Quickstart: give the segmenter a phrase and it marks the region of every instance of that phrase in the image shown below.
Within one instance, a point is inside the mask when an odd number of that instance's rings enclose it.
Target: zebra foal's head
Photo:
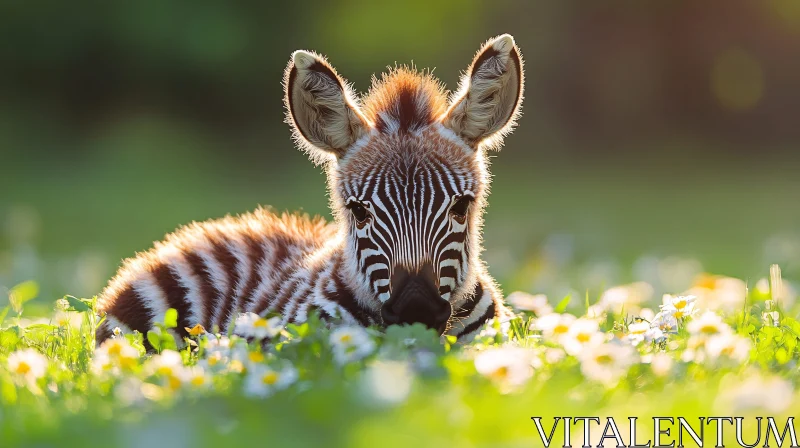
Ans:
[[[482,216],[489,180],[485,150],[499,147],[503,136],[510,132],[519,113],[523,89],[523,64],[512,36],[502,35],[487,42],[479,51],[461,81],[459,90],[448,98],[441,84],[432,75],[405,68],[395,68],[374,83],[366,97],[359,99],[325,59],[311,52],[295,51],[285,73],[286,105],[297,143],[317,162],[327,162],[332,209],[344,233],[349,280],[358,300],[370,307],[379,307],[385,324],[421,322],[441,332],[445,331],[454,307],[475,288],[476,274],[482,269],[479,257]]]

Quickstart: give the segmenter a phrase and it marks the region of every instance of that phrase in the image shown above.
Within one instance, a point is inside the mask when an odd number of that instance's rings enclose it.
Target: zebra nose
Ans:
[[[381,313],[385,325],[422,323],[428,327],[436,330],[441,334],[445,331],[447,323],[452,313],[452,308],[449,302],[441,297],[435,283],[434,277],[424,269],[417,273],[412,274],[405,270],[395,268],[392,282],[393,290],[390,298],[382,307]]]

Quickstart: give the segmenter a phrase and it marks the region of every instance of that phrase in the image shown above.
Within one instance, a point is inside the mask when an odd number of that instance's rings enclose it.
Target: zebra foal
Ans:
[[[100,341],[110,336],[112,329],[147,331],[171,308],[178,310],[180,329],[198,324],[226,329],[239,312],[278,313],[285,322],[303,322],[314,309],[323,317],[366,326],[420,322],[442,333],[469,340],[490,318],[510,316],[501,293],[480,259],[482,218],[490,180],[486,151],[499,148],[520,113],[523,89],[523,62],[512,36],[504,34],[485,43],[462,78],[459,90],[448,97],[442,85],[430,74],[403,67],[385,73],[362,99],[355,96],[349,85],[323,57],[309,51],[294,52],[284,76],[287,119],[297,143],[315,163],[325,164],[334,223],[292,214],[277,215],[263,208],[237,217],[190,224],[167,236],[151,249],[127,260],[99,296],[99,308],[107,317],[97,334]]]

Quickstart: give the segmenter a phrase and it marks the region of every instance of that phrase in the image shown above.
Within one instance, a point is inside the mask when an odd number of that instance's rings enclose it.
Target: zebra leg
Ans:
[[[454,309],[454,313],[451,319],[451,325],[446,334],[456,336],[459,342],[470,342],[490,319],[497,318],[501,323],[502,331],[507,331],[508,323],[514,316],[513,312],[505,305],[502,294],[499,289],[491,279],[480,278],[476,285],[474,293],[464,300],[462,304]]]

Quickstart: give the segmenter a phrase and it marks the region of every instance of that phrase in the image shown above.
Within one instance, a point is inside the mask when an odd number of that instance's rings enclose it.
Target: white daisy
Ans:
[[[337,328],[331,332],[329,339],[333,349],[334,359],[340,366],[348,363],[357,361],[369,355],[374,351],[376,347],[375,343],[365,329],[361,327],[351,326],[343,326]]]
[[[242,313],[236,318],[234,329],[234,333],[245,338],[252,338],[256,340],[262,340],[266,338],[272,338],[278,334],[282,329],[279,316],[268,319],[262,317],[254,313]]]
[[[201,343],[203,350],[203,358],[197,363],[206,370],[212,372],[220,372],[228,369],[231,353],[231,340],[226,336],[218,337],[210,333],[206,333],[201,337],[205,339]]]
[[[638,321],[640,322],[635,322],[628,325],[628,332],[626,338],[632,345],[636,346],[640,344],[645,340],[645,335],[651,330],[650,323],[643,321]]]
[[[490,379],[502,387],[514,388],[524,384],[533,376],[533,368],[531,362],[534,356],[534,352],[528,349],[513,347],[503,347],[499,348],[494,348],[481,352],[475,357],[474,361],[476,369],[480,374]]]
[[[18,377],[27,381],[36,381],[44,376],[48,365],[48,361],[46,357],[34,349],[30,348],[16,351],[9,355],[7,361],[9,370]]]
[[[658,312],[651,321],[651,327],[656,328],[666,334],[672,334],[677,333],[678,327],[678,322],[676,317],[672,314],[663,312]]]
[[[265,365],[254,365],[248,372],[243,385],[245,395],[252,397],[258,397],[263,398],[271,395],[275,392],[287,388],[297,380],[298,376],[297,370],[287,362],[280,368],[275,368]]]
[[[83,322],[83,314],[75,312],[57,310],[53,318],[53,324],[65,328],[80,328]]]
[[[686,348],[681,353],[681,360],[684,362],[704,363],[706,359],[706,353],[704,348],[707,338],[702,336],[692,336],[688,339]]]
[[[561,338],[561,343],[567,353],[574,356],[578,355],[587,347],[598,344],[604,341],[605,337],[599,330],[599,323],[595,320],[584,318],[579,318],[570,327],[566,335]]]
[[[546,348],[544,356],[545,361],[549,364],[556,364],[565,358],[566,354],[563,349],[559,348]]]
[[[151,375],[171,375],[184,367],[182,358],[179,352],[172,350],[165,350],[153,356],[147,361],[146,371]]]
[[[531,329],[541,331],[544,338],[550,340],[558,342],[564,336],[569,332],[571,326],[576,320],[575,316],[568,314],[563,314],[553,313],[537,318],[531,325]]]
[[[183,382],[196,389],[206,389],[211,387],[212,379],[202,366],[196,365],[184,369]]]
[[[626,374],[628,370],[636,361],[636,352],[630,345],[618,343],[613,341],[605,343],[596,344],[586,348],[580,355],[581,367],[581,371],[586,378],[590,380],[599,382],[609,386],[616,384],[622,376]]]
[[[164,351],[150,358],[145,365],[145,371],[149,375],[155,376],[163,381],[164,386],[174,391],[180,388],[183,382],[186,373],[182,358],[179,352],[171,350],[164,350]]]
[[[265,352],[258,347],[252,347],[246,344],[236,344],[231,350],[230,358],[235,363],[241,363],[246,368],[253,364],[263,364],[267,358]]]
[[[143,392],[144,384],[142,380],[135,376],[126,376],[114,388],[114,394],[119,401],[126,405],[138,405],[143,403],[146,401],[146,397]]]
[[[748,360],[751,348],[751,343],[749,339],[732,333],[722,333],[708,338],[704,346],[706,352],[712,361],[717,359],[723,356],[737,363],[742,363]]]
[[[504,321],[499,318],[491,318],[483,325],[481,329],[474,338],[480,340],[484,338],[497,339],[499,334],[501,340],[506,341],[508,337],[511,322],[508,320]]]
[[[731,330],[729,326],[724,322],[720,316],[712,311],[707,311],[693,320],[687,325],[687,329],[691,335],[705,338],[724,333],[729,333]]]
[[[518,311],[527,311],[532,312],[539,317],[552,313],[553,309],[549,303],[546,295],[542,294],[533,295],[520,291],[512,293],[507,297],[507,301],[512,307]]]
[[[673,296],[666,293],[663,297],[663,303],[660,307],[663,313],[671,315],[678,319],[689,317],[693,315],[696,312],[695,307],[696,297],[692,295],[682,296]]]
[[[661,329],[655,327],[651,327],[644,335],[645,341],[649,342],[653,342],[660,343],[666,340],[666,336]]]
[[[218,353],[226,357],[230,356],[231,348],[234,344],[234,343],[231,339],[226,336],[218,336],[208,333],[204,335],[205,342],[204,340],[202,344],[205,354],[208,355],[214,353]]]
[[[742,308],[747,294],[747,286],[745,282],[740,279],[729,277],[704,274],[697,278],[693,286],[687,293],[697,297],[697,307],[704,309],[729,313],[733,312]]]
[[[369,394],[370,397],[378,401],[393,404],[403,402],[408,396],[411,390],[414,378],[414,373],[412,368],[408,362],[400,361],[378,361],[369,365],[364,374],[363,378],[365,391]]]
[[[653,319],[654,319],[656,314],[652,309],[648,308],[642,308],[639,312],[639,317],[651,323]]]
[[[623,312],[630,313],[638,313],[642,304],[649,300],[653,293],[653,287],[649,284],[645,282],[636,282],[630,284],[622,285],[611,288],[605,291],[596,305],[603,311],[610,311],[616,314]]]
[[[650,360],[650,365],[651,369],[655,375],[659,377],[663,377],[667,376],[670,372],[672,368],[673,364],[673,360],[670,356],[662,352],[660,352],[653,355]]]
[[[197,364],[205,370],[212,372],[221,372],[227,369],[229,360],[228,356],[219,351],[212,352],[208,352],[204,358],[199,360]]]
[[[586,313],[586,317],[593,319],[604,319],[606,315],[606,310],[603,304],[597,303],[596,304],[590,305]]]
[[[92,360],[92,370],[97,374],[102,374],[109,373],[113,375],[118,375],[122,372],[129,371],[135,367],[138,363],[140,355],[138,350],[132,346],[126,338],[111,338],[103,342],[95,351]]]

